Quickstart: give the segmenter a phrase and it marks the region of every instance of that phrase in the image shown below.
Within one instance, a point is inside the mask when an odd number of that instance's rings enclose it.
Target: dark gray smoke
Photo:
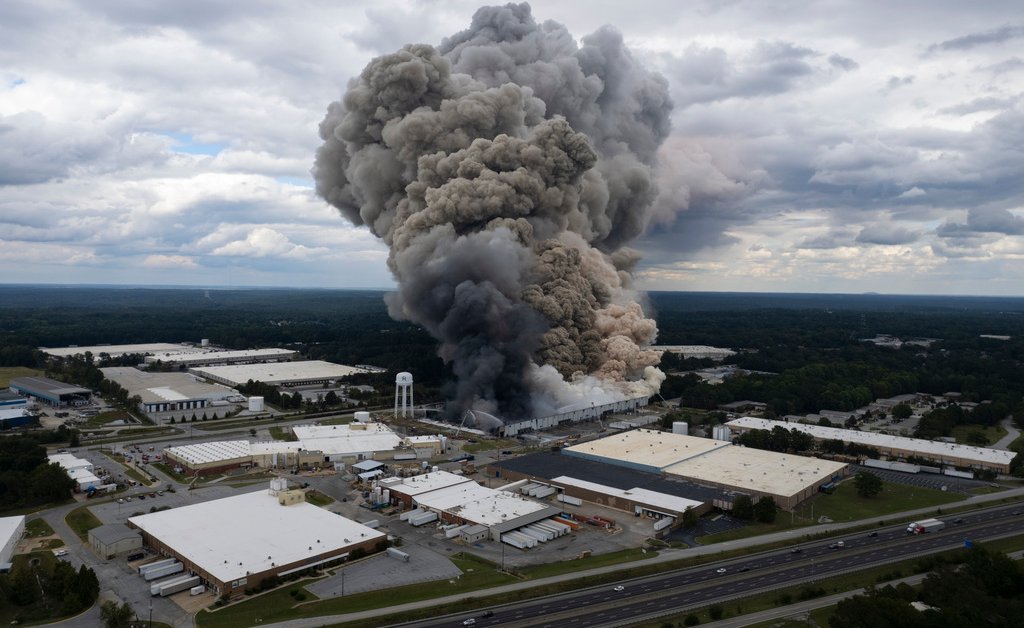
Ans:
[[[439,352],[458,376],[451,410],[458,413],[472,407],[508,418],[539,416],[576,402],[598,403],[656,391],[664,376],[654,368],[660,355],[646,348],[656,338],[656,325],[643,312],[629,286],[629,270],[638,257],[624,246],[644,230],[657,191],[652,170],[657,149],[669,132],[670,103],[666,81],[636,64],[616,30],[606,27],[583,39],[580,47],[561,24],[536,24],[526,3],[478,9],[470,28],[444,41],[439,48],[417,44],[374,60],[351,83],[342,101],[331,104],[319,130],[323,141],[313,170],[318,193],[356,225],[366,225],[390,247],[389,265],[400,287],[387,301],[392,316],[423,324],[441,343]]]

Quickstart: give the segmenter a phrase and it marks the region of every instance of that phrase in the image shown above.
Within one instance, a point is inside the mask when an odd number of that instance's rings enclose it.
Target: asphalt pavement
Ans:
[[[796,541],[824,533],[838,531],[884,521],[891,523],[902,519],[911,520],[919,514],[934,515],[935,507],[929,507],[847,523],[832,523],[794,529],[773,534],[742,539],[686,549],[661,551],[658,556],[622,565],[615,565],[576,572],[525,582],[516,583],[488,589],[355,613],[292,620],[265,625],[280,628],[312,628],[350,621],[365,620],[394,613],[437,607],[470,599],[479,599],[510,592],[597,575],[613,573],[619,570],[638,566],[660,564],[686,558],[720,553],[726,551],[783,541]],[[956,507],[971,504],[982,504],[1013,496],[1024,496],[1024,487],[991,494],[974,496],[956,503]]]

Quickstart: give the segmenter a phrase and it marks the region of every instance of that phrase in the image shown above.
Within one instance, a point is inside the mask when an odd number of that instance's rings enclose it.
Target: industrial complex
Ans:
[[[10,390],[28,398],[34,399],[40,403],[54,407],[75,406],[86,405],[92,397],[92,391],[85,388],[70,385],[66,383],[44,377],[19,377],[10,379]]]
[[[790,422],[775,421],[750,417],[741,417],[725,424],[736,435],[751,430],[771,430],[776,427],[796,430],[810,435],[817,441],[834,440],[865,445],[876,449],[880,455],[897,459],[913,457],[928,460],[938,464],[973,469],[986,469],[1001,473],[1007,473],[1016,452],[960,444],[934,441],[862,431]]]
[[[48,456],[50,463],[57,464],[62,468],[75,483],[75,490],[81,492],[100,487],[103,483],[101,479],[94,474],[94,466],[90,461],[65,453],[57,453]]]
[[[430,458],[444,451],[448,441],[443,435],[402,437],[382,423],[353,422],[348,424],[320,426],[308,425],[292,428],[297,441],[279,441],[251,442],[244,440],[207,442],[166,448],[163,453],[165,461],[190,475],[204,475],[244,467],[304,469],[354,463],[363,460],[416,460]]]
[[[289,361],[297,357],[298,353],[292,350],[273,348],[249,350],[229,351],[194,348],[190,350],[166,351],[158,352],[145,356],[145,364],[150,365],[160,363],[166,366],[190,367],[203,366],[244,364]]]
[[[237,391],[224,386],[205,383],[188,373],[170,373],[142,371],[131,367],[106,367],[100,369],[106,379],[116,382],[132,396],[137,396],[141,399],[140,409],[146,413],[167,412],[202,409],[211,406],[215,402],[244,401]]]
[[[129,518],[128,525],[139,530],[145,544],[161,555],[173,559],[170,567],[178,572],[186,571],[219,595],[232,595],[258,586],[271,576],[285,576],[311,568],[325,566],[343,561],[359,549],[361,555],[378,550],[386,541],[386,534],[305,502],[302,491],[289,491],[285,480],[274,480],[269,489]],[[227,522],[244,522],[243,526]]]
[[[191,368],[190,372],[205,379],[234,387],[245,384],[249,381],[259,381],[270,385],[292,387],[292,386],[330,384],[342,378],[358,373],[366,373],[371,371],[360,367],[345,366],[317,360],[261,364],[239,365]]]
[[[722,441],[643,429],[638,429],[565,448],[562,455],[683,479],[695,483],[756,496],[771,496],[782,509],[790,510],[817,491],[818,487],[841,478],[847,473],[847,464],[819,459],[744,448]]]

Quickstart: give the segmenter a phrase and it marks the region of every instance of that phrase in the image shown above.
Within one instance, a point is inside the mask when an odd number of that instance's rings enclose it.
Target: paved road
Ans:
[[[702,625],[708,628],[739,628],[771,620],[801,617],[812,611],[833,605],[843,600],[864,593],[864,588],[849,591],[789,605],[709,623]],[[903,583],[913,586],[919,584],[929,574],[919,574],[891,581],[887,583],[893,586]],[[1019,560],[1024,556],[1024,552],[1014,552],[1009,554],[1012,559]]]
[[[1009,445],[1020,435],[1019,429],[1017,430],[1011,417],[1007,417],[1001,422],[1001,426],[1007,431],[1007,435],[992,445],[991,448],[1005,450],[1007,450]]]

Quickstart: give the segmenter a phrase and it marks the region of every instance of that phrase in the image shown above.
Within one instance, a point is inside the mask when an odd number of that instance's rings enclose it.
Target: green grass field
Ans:
[[[87,506],[82,506],[69,512],[65,519],[68,525],[82,541],[87,541],[89,530],[98,527],[102,524],[98,518],[90,512]]]
[[[863,498],[858,495],[852,479],[848,479],[840,484],[832,495],[820,494],[810,500],[813,504],[814,519],[826,516],[837,522],[845,522],[927,507],[939,506],[956,502],[965,499],[965,495],[888,482],[883,482],[883,491],[873,498]],[[812,511],[811,504],[805,503],[796,514],[809,518]]]
[[[54,534],[54,530],[45,520],[38,518],[26,522],[25,529],[25,535],[28,537],[46,537]]]
[[[5,389],[9,387],[11,378],[38,376],[43,375],[42,371],[26,367],[0,367],[0,389]]]
[[[1000,426],[986,426],[969,424],[954,426],[952,434],[956,439],[956,442],[962,444],[970,444],[984,446],[991,445],[1007,435],[1007,431]],[[973,432],[983,433],[985,440],[984,444],[980,441],[974,442],[967,436]]]
[[[450,557],[464,574],[456,579],[417,584],[323,600],[317,600],[315,595],[305,590],[300,584],[292,583],[276,590],[224,608],[214,612],[204,611],[196,615],[196,624],[205,628],[229,628],[301,618],[351,612],[399,605],[409,602],[427,599],[506,584],[518,581],[515,577],[497,571],[495,565],[472,555],[460,554]],[[296,588],[304,592],[310,601],[298,605],[289,593],[290,589]]]
[[[329,496],[315,490],[311,490],[306,493],[305,498],[306,502],[310,503],[317,506],[322,507],[326,506],[334,502],[335,500]]]
[[[121,420],[127,423],[133,422],[130,414],[122,410],[113,410],[99,413],[87,420],[86,425],[92,427],[98,427],[106,425],[115,421]]]

